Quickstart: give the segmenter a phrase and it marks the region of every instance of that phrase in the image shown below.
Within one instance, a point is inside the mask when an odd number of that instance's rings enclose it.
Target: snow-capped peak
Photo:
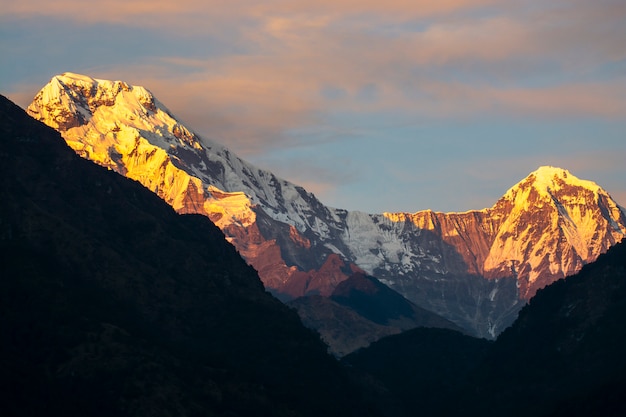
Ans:
[[[582,180],[573,175],[566,169],[550,166],[543,166],[532,172],[524,179],[514,186],[509,189],[499,202],[507,201],[511,202],[516,206],[521,205],[521,208],[526,209],[531,205],[541,204],[540,201],[549,202],[555,199],[556,194],[564,192],[571,195],[574,189],[579,191],[572,194],[578,195],[583,191],[586,199],[591,195],[595,196],[594,200],[597,200],[598,193],[603,193],[601,187],[592,181],[586,180]]]
[[[28,110],[31,115],[62,132],[66,141],[80,155],[120,172],[134,171],[137,179],[145,183],[153,180],[142,178],[150,173],[138,165],[149,163],[153,164],[171,162],[174,166],[201,181],[206,192],[209,184],[226,193],[243,192],[250,200],[246,206],[259,205],[274,219],[287,223],[302,231],[308,228],[319,230],[328,228],[309,217],[310,204],[322,208],[321,203],[303,189],[239,158],[224,146],[200,136],[175,119],[167,108],[162,104],[144,87],[130,85],[122,81],[108,81],[72,73],[65,73],[56,76],[38,93]],[[120,161],[119,155],[126,156],[133,155],[132,161]],[[334,213],[327,209],[326,214],[334,218]],[[158,159],[153,157],[154,153],[162,156]]]
[[[55,76],[51,79],[63,81],[66,80],[71,80],[73,84],[77,84],[81,82],[85,84],[90,85],[100,82],[104,82],[106,80],[97,80],[91,77],[84,75],[70,72],[66,72]]]
[[[582,180],[571,174],[568,170],[561,168],[550,166],[542,166],[527,176],[530,178],[534,177],[534,187],[541,191],[560,189],[564,185],[579,187],[595,191],[599,190],[600,188],[597,184],[592,181],[586,180]]]
[[[44,120],[62,132],[87,124],[96,112],[100,112],[100,119],[114,115],[116,119],[129,119],[143,121],[143,127],[171,125],[175,123],[166,108],[156,101],[152,94],[142,86],[131,86],[122,81],[114,81],[95,79],[87,76],[71,73],[65,73],[53,77],[49,83],[39,92],[28,109],[31,114],[40,119]],[[102,127],[115,129],[115,125]]]

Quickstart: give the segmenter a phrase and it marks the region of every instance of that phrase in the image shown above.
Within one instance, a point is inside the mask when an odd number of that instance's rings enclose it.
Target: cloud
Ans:
[[[112,30],[143,27],[148,42],[150,32],[180,40],[161,52],[137,50],[132,64],[125,55],[119,62],[93,63],[95,77],[121,79],[146,86],[195,130],[231,146],[243,155],[252,155],[286,146],[302,146],[304,140],[322,140],[318,137],[299,138],[291,132],[315,128],[339,137],[360,127],[349,121],[349,114],[366,114],[371,120],[384,119],[392,112],[401,120],[489,117],[496,115],[527,118],[562,117],[620,119],[626,115],[626,92],[623,73],[606,69],[625,59],[626,9],[622,0],[601,0],[591,3],[581,0],[557,0],[550,2],[511,0],[504,3],[491,0],[389,1],[271,0],[265,1],[119,0],[92,3],[75,0],[52,2],[25,0],[4,5],[3,16],[49,16],[70,21],[75,25],[105,24]],[[193,35],[194,49],[186,46]],[[348,115],[338,122],[336,114]]]
[[[602,117],[617,119],[626,117],[626,87],[609,83],[595,83],[593,84],[576,84],[551,87],[540,89],[517,89],[495,90],[490,91],[488,95],[495,105],[502,105],[512,109],[542,117],[566,116],[571,117]]]
[[[36,92],[41,89],[42,85],[36,84],[21,83],[12,86],[11,90],[7,91],[3,91],[2,94],[6,95],[9,99],[19,106],[25,109],[32,101],[35,96]]]
[[[225,19],[242,20],[271,16],[318,16],[322,15],[337,18],[368,15],[401,17],[405,19],[426,17],[451,14],[491,4],[496,4],[495,0],[461,0],[419,1],[393,0],[385,2],[374,0],[357,1],[353,0],[305,0],[296,2],[289,0],[268,0],[261,2],[253,0],[239,0],[227,2],[219,0],[181,0],[174,2],[163,0],[109,0],[105,2],[86,2],[78,0],[60,0],[52,3],[41,0],[24,0],[5,5],[3,13],[17,15],[66,16],[86,23],[105,22],[152,25],[151,19],[160,18],[160,24],[166,23],[175,24],[187,22],[195,16],[214,22]]]
[[[223,71],[219,66],[203,65],[195,72],[182,77],[176,77],[172,74],[159,71],[152,72],[150,65],[143,70],[136,68],[125,68],[124,71],[140,73],[141,83],[152,92],[179,117],[192,128],[207,137],[232,147],[245,156],[285,146],[290,139],[285,135],[289,130],[320,123],[315,117],[321,105],[308,86],[291,82],[258,63],[253,65],[245,59],[239,60],[230,61],[232,67]],[[254,69],[254,74],[236,68]],[[118,74],[122,70],[113,69],[110,75]]]

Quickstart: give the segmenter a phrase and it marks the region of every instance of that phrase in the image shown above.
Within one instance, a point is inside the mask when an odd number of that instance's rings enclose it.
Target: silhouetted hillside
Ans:
[[[591,415],[614,416],[626,415],[626,340],[626,243],[619,243],[595,262],[584,267],[579,274],[556,282],[538,293],[521,312],[516,322],[499,337],[487,361],[473,381],[476,391],[480,413],[484,415],[536,416],[586,416]]]
[[[296,313],[266,293],[255,271],[245,263],[219,230],[205,216],[177,214],[154,194],[137,184],[75,155],[56,132],[35,121],[5,98],[0,96],[0,416],[245,416],[375,415],[315,334],[301,325]]]
[[[396,335],[384,338],[363,349],[344,357],[343,362],[368,373],[381,382],[404,403],[408,415],[440,416],[445,415],[456,415],[460,394],[467,385],[467,378],[483,359],[492,343],[484,339],[478,339],[447,329],[418,328]]]
[[[373,277],[358,272],[353,274],[346,280],[339,283],[331,296],[332,300],[353,310],[374,323],[395,326],[403,330],[417,327],[436,327],[447,328],[462,331],[462,329],[443,317],[417,306]]]
[[[339,357],[344,356],[383,337],[396,334],[418,327],[428,327],[445,328],[462,331],[462,329],[443,317],[419,307],[382,283],[375,278],[358,271],[339,284],[330,297],[309,296],[297,298],[287,304],[296,308],[305,325],[319,332],[333,354]]]
[[[516,322],[493,343],[467,337],[442,329],[415,329],[399,335],[385,338],[344,358],[344,362],[369,373],[400,398],[409,414],[448,416],[468,415],[477,416],[626,416],[626,329],[626,244],[620,242],[595,262],[584,267],[579,274],[556,282],[538,293],[522,311]]]

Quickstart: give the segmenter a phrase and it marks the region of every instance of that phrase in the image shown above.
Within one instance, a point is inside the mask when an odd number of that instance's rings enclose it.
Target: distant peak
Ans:
[[[112,81],[108,80],[93,78],[89,76],[70,72],[66,72],[53,76],[50,82],[44,89],[49,88],[56,90],[61,89],[74,91],[87,98],[93,95],[98,95],[97,92],[101,92],[100,95],[115,95],[122,91],[130,92],[131,91],[138,95],[145,96],[152,96],[150,92],[143,87],[130,85],[123,81],[117,80]]]
[[[538,169],[531,173],[532,174],[538,176],[548,176],[552,177],[556,175],[560,177],[566,176],[570,174],[568,170],[559,167],[549,166],[540,166]]]
[[[572,180],[581,181],[573,175],[567,170],[562,168],[550,166],[541,166],[526,177],[533,180],[535,187],[545,190],[554,186],[555,181],[563,181],[568,183]]]
[[[53,79],[57,79],[65,81],[80,81],[84,83],[96,84],[97,82],[96,80],[88,76],[80,74],[69,72],[64,72],[64,73],[54,76]]]
[[[550,166],[541,166],[536,170],[529,174],[529,177],[534,177],[536,183],[550,183],[558,179],[567,182],[574,181],[572,182],[582,181],[573,175],[566,169],[558,167]]]
[[[541,197],[552,199],[553,193],[563,191],[571,193],[576,189],[585,189],[595,193],[603,193],[603,189],[593,181],[583,180],[570,173],[567,169],[551,166],[542,166],[532,172],[524,179],[507,191],[503,198],[507,200],[514,200],[523,203],[528,198],[528,194],[533,188]]]
[[[566,184],[572,186],[580,187],[593,190],[598,190],[600,187],[595,182],[581,179],[573,175],[566,169],[550,166],[542,166],[527,176],[527,180],[533,179],[532,180],[535,187],[543,191],[555,188],[560,188],[562,184]]]
[[[155,98],[148,90],[140,86],[133,86],[119,80],[113,81],[94,78],[88,76],[70,72],[67,72],[53,76],[48,84],[42,88],[28,108],[29,114],[39,120],[45,120],[48,125],[58,130],[63,131],[84,125],[99,108],[109,108],[110,112],[117,113],[117,117],[125,117],[132,114],[134,118],[141,118],[146,119],[148,112],[156,112],[158,106]],[[104,119],[111,119],[112,115],[110,114]],[[163,106],[163,111],[168,112]]]

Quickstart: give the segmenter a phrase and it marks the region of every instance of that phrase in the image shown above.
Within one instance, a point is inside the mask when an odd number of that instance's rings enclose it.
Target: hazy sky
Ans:
[[[505,191],[542,164],[568,168],[573,175],[598,182],[626,207],[626,2],[622,0],[346,0],[266,0],[262,1],[136,0],[0,0],[0,92],[25,108],[53,75],[68,71],[145,86],[193,131],[226,145],[242,157],[308,189],[330,206],[373,212],[433,210],[460,211],[490,207]]]

